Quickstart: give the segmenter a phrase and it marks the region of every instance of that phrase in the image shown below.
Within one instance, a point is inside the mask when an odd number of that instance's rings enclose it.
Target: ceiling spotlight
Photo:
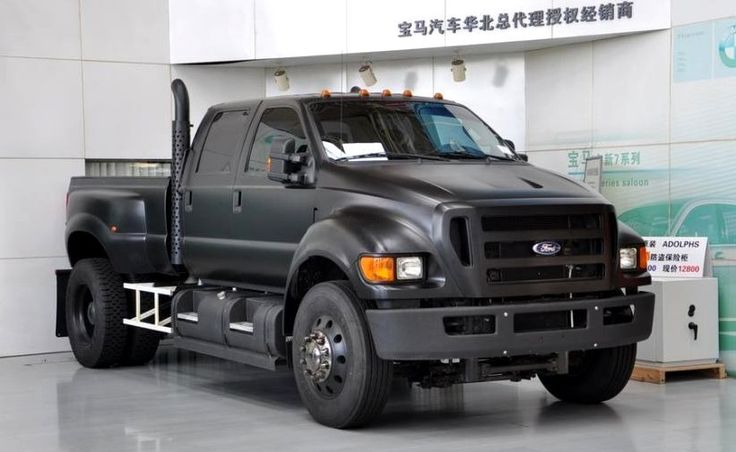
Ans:
[[[461,82],[465,81],[466,77],[466,67],[463,59],[457,57],[452,60],[451,65],[451,70],[453,77],[454,82]]]
[[[373,71],[371,63],[366,63],[359,68],[358,72],[366,86],[373,86],[378,81]]]
[[[289,81],[286,70],[284,68],[280,68],[275,71],[273,75],[276,86],[279,91],[285,91],[289,90],[290,86]]]

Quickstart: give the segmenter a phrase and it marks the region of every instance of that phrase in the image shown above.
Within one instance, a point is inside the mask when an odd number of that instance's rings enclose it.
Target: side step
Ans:
[[[167,334],[171,333],[172,329],[169,325],[171,324],[171,316],[161,319],[161,296],[171,298],[176,290],[176,286],[157,286],[153,283],[123,283],[124,289],[135,291],[135,317],[123,320],[124,324],[132,326],[156,331]],[[153,308],[141,313],[141,293],[153,294]],[[152,317],[152,321],[144,321]]]
[[[181,312],[183,313],[178,313],[176,317],[179,320],[181,320],[189,322],[198,323],[198,313],[194,312]]]
[[[172,334],[174,346],[248,364],[271,369],[286,357],[286,340],[283,334],[283,296],[244,290],[232,290],[219,287],[182,288],[173,298],[172,307]]]
[[[254,329],[253,328],[253,324],[250,322],[242,321],[244,322],[233,322],[229,324],[230,330],[232,330],[244,332],[249,333],[253,333]]]
[[[239,322],[231,322],[229,325],[230,330],[238,331],[252,334],[254,330],[253,323],[245,321]],[[198,313],[194,312],[181,312],[176,315],[177,320],[181,320],[187,322],[198,323]]]
[[[174,336],[174,340],[173,345],[178,348],[217,357],[223,359],[237,362],[270,370],[275,370],[280,358],[276,356],[245,349],[241,349],[194,338],[178,336]]]

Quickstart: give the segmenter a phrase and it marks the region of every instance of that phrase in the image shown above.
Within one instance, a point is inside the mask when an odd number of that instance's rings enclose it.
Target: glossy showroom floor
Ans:
[[[314,423],[301,405],[289,372],[271,373],[163,347],[151,366],[94,371],[81,368],[69,353],[0,359],[0,451],[202,451],[430,451],[481,451],[498,450],[521,451],[685,451],[736,450],[736,380],[679,379],[662,386],[631,382],[620,397],[605,405],[582,407],[562,404],[546,394],[539,382],[474,384],[443,390],[409,389],[397,381],[388,407],[379,423],[358,431],[335,431]]]

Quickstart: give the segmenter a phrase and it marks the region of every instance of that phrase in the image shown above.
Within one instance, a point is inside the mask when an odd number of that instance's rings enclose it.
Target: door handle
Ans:
[[[242,212],[242,190],[234,190],[233,193],[233,211],[234,213],[238,213]]]
[[[185,190],[184,193],[184,197],[185,211],[187,212],[191,212],[192,210],[192,202],[193,198],[192,191],[190,190]]]

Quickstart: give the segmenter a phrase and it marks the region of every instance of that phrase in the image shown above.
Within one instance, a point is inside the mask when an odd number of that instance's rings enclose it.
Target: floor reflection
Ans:
[[[577,450],[616,451],[643,450],[731,450],[736,441],[736,381],[698,380],[673,382],[661,386],[632,382],[618,398],[604,405],[580,406],[556,402],[537,381],[482,383],[427,390],[408,386],[404,380],[394,380],[389,403],[382,418],[368,428],[352,431],[338,431],[315,424],[301,403],[289,369],[271,372],[165,347],[150,366],[99,370],[84,369],[67,356],[0,360],[0,451],[64,450],[71,452],[245,450],[477,450],[562,451]]]

